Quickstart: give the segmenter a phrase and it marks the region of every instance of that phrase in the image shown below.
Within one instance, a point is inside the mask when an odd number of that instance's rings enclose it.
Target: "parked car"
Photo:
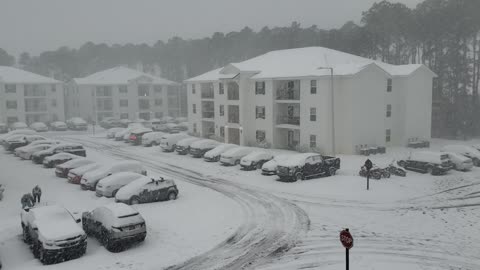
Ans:
[[[75,117],[68,120],[67,121],[67,127],[72,130],[85,131],[88,129],[88,123],[83,119],[79,117]]]
[[[273,155],[267,152],[263,151],[255,151],[245,156],[241,159],[240,164],[241,169],[246,170],[252,170],[261,169],[264,163],[265,163],[273,159]]]
[[[12,124],[11,124],[10,128],[12,131],[15,130],[19,130],[28,129],[27,123],[26,125],[24,122],[16,122]]]
[[[130,134],[129,139],[131,144],[132,143],[134,145],[140,145],[142,142],[142,138],[144,135],[149,133],[153,131],[151,128],[140,128],[133,130]]]
[[[225,166],[230,166],[239,165],[242,158],[247,155],[254,151],[254,149],[253,148],[243,147],[238,147],[231,149],[221,154],[220,159],[220,163]]]
[[[423,173],[427,173],[433,175],[440,175],[446,173],[453,168],[453,165],[449,158],[447,154],[438,152],[421,151],[419,152],[413,152],[409,158],[404,160],[399,160],[398,165],[406,169]]]
[[[102,165],[98,163],[93,163],[85,165],[70,170],[67,176],[68,182],[74,184],[80,184],[82,178],[84,174],[88,172],[93,171],[101,167]]]
[[[202,140],[201,138],[193,137],[189,137],[191,138],[186,138],[179,141],[178,142],[176,145],[175,149],[177,153],[181,155],[185,155],[189,153],[190,151],[190,145],[195,142]]]
[[[44,132],[48,131],[48,127],[45,123],[41,122],[35,122],[30,125],[30,129],[35,130],[37,132]]]
[[[177,128],[179,132],[186,131],[188,131],[189,125],[189,123],[187,122],[181,122],[177,124],[176,130]]]
[[[2,144],[6,141],[5,140],[14,135],[20,135],[18,134],[27,135],[32,135],[37,134],[37,132],[33,130],[29,129],[23,129],[19,130],[14,130],[0,136],[0,144]]]
[[[230,144],[220,144],[220,145],[211,150],[206,152],[204,155],[204,160],[208,162],[215,162],[220,161],[220,156],[225,152],[231,149],[238,147],[238,145]]]
[[[173,117],[169,116],[163,116],[161,119],[162,122],[167,123],[175,123],[175,119]]]
[[[162,132],[150,132],[148,133],[143,135],[142,138],[142,145],[149,147],[151,146],[158,145],[159,145],[162,137],[163,136],[166,134]]]
[[[155,179],[147,177],[142,177],[121,188],[117,193],[115,197],[115,202],[122,202],[130,205],[135,204],[152,202],[168,200],[175,200],[177,197],[179,192],[175,183],[173,180],[166,180],[162,178],[158,179]]]
[[[180,134],[169,134],[165,135],[161,138],[160,145],[162,151],[167,152],[173,152],[176,148],[176,144],[181,140],[190,137],[189,135],[182,133],[178,133]]]
[[[32,156],[32,160],[33,162],[38,164],[42,164],[45,157],[54,155],[55,154],[63,152],[68,153],[74,154],[78,156],[86,157],[86,151],[82,145],[81,144],[71,143],[62,143],[64,144],[53,145],[48,149],[34,153]]]
[[[115,138],[115,134],[121,131],[123,131],[126,129],[122,127],[118,127],[116,128],[112,128],[108,129],[106,136],[108,139],[112,139]]]
[[[102,179],[98,182],[96,189],[96,195],[100,197],[102,196],[109,197],[114,197],[120,188],[126,185],[143,176],[144,175],[133,172],[120,172],[109,176]]]
[[[14,135],[13,137],[9,137],[4,144],[4,148],[8,151],[13,151],[18,148],[21,147],[31,144],[32,142],[39,141],[45,141],[46,139],[45,137],[38,135]]]
[[[221,144],[217,141],[208,139],[204,139],[197,141],[193,142],[190,146],[190,155],[191,155],[196,158],[200,158],[204,156],[205,153],[211,150],[220,145]]]
[[[50,129],[53,131],[66,131],[67,129],[67,124],[61,121],[55,121],[50,124]]]
[[[458,171],[470,171],[473,167],[473,160],[460,154],[455,153],[451,152],[443,152],[448,155],[448,157],[452,163],[453,165],[453,169],[457,170]]]
[[[164,123],[159,119],[153,119],[151,122],[151,127],[154,131],[158,131],[158,128]]]
[[[69,174],[70,170],[78,168],[87,165],[95,163],[95,162],[89,159],[79,157],[66,162],[61,164],[56,165],[55,173],[57,177],[66,178],[67,178],[68,174]]]
[[[268,161],[262,165],[262,175],[276,175],[277,167],[279,161],[285,160],[289,158],[291,156],[289,155],[277,155],[279,156],[275,156],[272,160]]]
[[[26,147],[17,148],[15,154],[22,159],[26,160],[30,160],[31,159],[33,154],[38,152],[46,150],[52,147],[48,144],[38,144],[40,145],[24,146]]]
[[[379,180],[383,178],[389,178],[392,176],[388,167],[384,168],[380,168],[380,167],[374,164],[372,168],[371,168],[369,172],[365,166],[362,166],[359,172],[359,175],[363,177],[367,177],[368,176],[372,178],[372,179]]]
[[[113,174],[123,172],[133,172],[141,174],[146,175],[147,173],[145,169],[141,163],[137,161],[122,161],[111,164],[105,165],[95,170],[85,173],[82,178],[80,183],[82,190],[90,190],[95,191],[97,183],[102,179]]]
[[[113,128],[116,127],[121,127],[123,126],[122,122],[118,119],[111,117],[107,117],[101,120],[99,124],[102,128],[107,129]]]
[[[459,154],[471,159],[472,159],[474,165],[478,167],[480,166],[480,151],[473,147],[468,146],[464,145],[446,145],[440,150],[443,152],[450,152]]]
[[[58,153],[51,156],[45,157],[43,161],[43,166],[47,168],[53,168],[57,165],[62,164],[73,159],[80,158],[79,156],[73,154],[61,152],[62,153]]]
[[[290,158],[278,162],[277,173],[281,180],[294,181],[303,180],[316,177],[325,176],[332,176],[336,174],[336,171],[340,169],[340,159],[335,157],[323,156],[319,154],[315,153],[304,153],[292,155]]]
[[[5,123],[1,123],[0,121],[0,134],[4,134],[8,132],[8,127]]]
[[[60,144],[61,142],[62,141],[52,140],[36,140],[38,141],[34,141],[29,144],[25,146],[19,147],[14,150],[14,154],[17,156],[19,156],[19,152],[20,153],[24,150],[37,145],[50,145]],[[30,159],[29,157],[28,159]]]
[[[96,208],[89,212],[84,212],[82,215],[82,226],[84,231],[89,235],[95,236],[105,247],[108,251],[119,251],[124,249],[127,244],[141,242],[145,240],[147,231],[145,221],[138,211],[133,208],[132,207],[122,203],[112,203]]]
[[[47,206],[41,206],[28,209],[23,209],[21,213],[21,223],[23,234],[23,238],[24,242],[30,245],[33,253],[34,257],[39,259],[43,264],[49,264],[81,257],[85,254],[87,246],[87,237],[85,233],[77,223],[81,223],[81,219],[74,219],[71,213],[64,208],[57,205],[49,205]]]

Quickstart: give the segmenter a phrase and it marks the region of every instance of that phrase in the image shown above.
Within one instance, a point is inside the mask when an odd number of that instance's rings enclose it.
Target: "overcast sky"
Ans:
[[[0,47],[15,55],[25,51],[36,54],[46,50],[53,50],[64,45],[76,48],[88,41],[99,43],[104,42],[108,44],[141,43],[153,44],[157,40],[166,40],[175,35],[185,38],[195,38],[209,36],[215,32],[224,32],[237,31],[247,25],[257,31],[264,26],[287,26],[293,21],[299,21],[303,27],[314,25],[326,29],[342,26],[348,20],[359,22],[362,11],[366,10],[375,2],[381,0],[242,0],[238,1],[224,0],[0,0]],[[399,0],[413,8],[421,0]]]

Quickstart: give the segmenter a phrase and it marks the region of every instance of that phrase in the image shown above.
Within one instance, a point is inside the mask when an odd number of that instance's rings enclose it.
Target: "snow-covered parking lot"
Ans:
[[[238,269],[242,267],[257,269],[344,269],[344,251],[338,239],[339,230],[349,227],[355,239],[355,245],[350,254],[351,269],[480,269],[479,223],[480,219],[480,167],[468,173],[454,172],[436,177],[409,172],[406,178],[394,177],[387,180],[371,181],[371,190],[367,192],[365,179],[356,175],[366,157],[341,155],[342,167],[336,176],[291,183],[277,182],[275,176],[262,176],[259,171],[240,171],[238,167],[226,167],[174,153],[162,153],[158,147],[146,148],[108,140],[101,133],[96,136],[54,133],[49,136],[84,144],[90,158],[105,162],[114,159],[132,159],[141,161],[151,175],[162,175],[175,179],[180,191],[179,198],[175,201],[147,204],[136,206],[145,218],[148,227],[146,242],[121,253],[109,253],[93,238],[89,238],[87,254],[79,259],[44,267],[33,256],[21,239],[21,230],[19,216],[21,195],[31,190],[36,183],[44,190],[43,200],[60,203],[70,210],[80,212],[111,201],[111,199],[97,198],[93,192],[83,191],[76,185],[68,184],[64,179],[56,178],[52,169],[45,169],[7,154],[0,154],[0,182],[6,186],[5,197],[0,203],[0,257],[6,269],[123,269],[161,269],[171,265],[170,269]],[[386,164],[405,155],[407,149],[393,149],[390,154],[371,156],[373,162]],[[438,141],[431,146],[434,150],[448,142]]]

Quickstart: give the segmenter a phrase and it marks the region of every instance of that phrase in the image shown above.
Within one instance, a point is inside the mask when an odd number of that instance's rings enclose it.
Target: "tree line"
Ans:
[[[474,136],[480,134],[480,105],[478,91],[480,80],[480,0],[425,0],[412,9],[401,3],[383,1],[373,4],[371,8],[363,13],[360,25],[351,21],[336,29],[322,29],[317,26],[303,27],[295,21],[288,27],[263,28],[257,32],[245,26],[242,30],[228,33],[215,32],[212,36],[200,39],[185,39],[174,37],[165,42],[159,41],[152,45],[144,44],[107,45],[88,42],[77,49],[65,47],[32,56],[26,52],[21,54],[17,61],[0,48],[0,65],[16,65],[27,70],[66,81],[75,77],[82,77],[98,71],[120,65],[126,65],[176,81],[181,81],[227,64],[242,61],[275,50],[311,46],[320,46],[338,50],[393,64],[425,64],[439,76],[434,80],[433,95],[433,112],[432,135],[442,137]]]

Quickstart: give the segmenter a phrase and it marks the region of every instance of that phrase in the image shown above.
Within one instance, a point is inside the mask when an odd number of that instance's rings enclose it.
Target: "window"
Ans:
[[[288,81],[287,84],[287,89],[289,90],[294,88],[295,84],[295,82],[293,81]]]
[[[128,100],[120,100],[120,105],[119,103],[120,107],[128,107]]]
[[[219,95],[223,95],[224,93],[224,84],[223,83],[219,83]]]
[[[144,113],[140,113],[138,114],[140,119],[146,120],[150,120],[151,113],[149,112],[142,112]]]
[[[195,84],[192,84],[192,94],[195,94],[196,92]]]
[[[143,110],[147,110],[150,109],[150,103],[148,99],[140,99],[139,101],[138,99],[139,105],[139,109]]]
[[[316,108],[310,108],[310,121],[316,121]]]
[[[155,99],[155,106],[161,106],[163,102],[163,100],[161,99]]]
[[[110,86],[97,86],[96,89],[96,96],[99,97],[103,97],[112,96],[112,87]]]
[[[316,94],[317,92],[317,81],[315,80],[311,80],[311,94]]]
[[[391,140],[391,129],[387,129],[386,132],[386,142],[390,142]]]
[[[56,107],[57,105],[57,101],[54,99],[51,100],[51,105],[52,107]]]
[[[51,92],[56,92],[56,85],[54,84],[52,85],[51,86]]]
[[[193,125],[193,132],[196,133],[197,133],[197,125],[195,122]]]
[[[220,137],[225,137],[225,127],[223,126],[221,127],[220,128]]]
[[[155,118],[160,119],[163,117],[163,112],[155,112]]]
[[[118,86],[119,92],[119,93],[126,94],[128,92],[127,85],[120,85]]]
[[[265,119],[265,107],[263,106],[256,106],[256,119]]]
[[[261,130],[257,130],[256,133],[256,141],[259,142],[263,142],[265,141],[265,137],[266,137],[265,131]]]
[[[192,110],[193,114],[196,114],[196,104],[192,104]]]
[[[220,116],[224,116],[224,105],[220,105],[219,108],[219,114]]]
[[[17,109],[17,101],[13,101],[7,100],[6,103],[6,108],[9,109]]]
[[[310,135],[310,148],[316,148],[317,144],[316,143],[316,135]]]
[[[40,88],[39,85],[24,85],[24,96],[32,96],[36,97],[41,96],[46,96],[46,89],[44,88]]]
[[[255,94],[258,95],[265,95],[265,82],[255,82]]]
[[[392,92],[392,79],[388,79],[387,82],[387,92]]]
[[[391,104],[388,104],[387,106],[386,117],[389,118],[391,117],[392,113],[392,108]]]
[[[155,94],[161,94],[162,92],[162,86],[160,85],[156,85],[155,84],[154,89]]]
[[[16,93],[16,85],[14,84],[5,84],[5,93]]]
[[[150,88],[149,85],[143,84],[142,84],[138,86],[138,96],[142,96],[146,97],[149,96],[150,92]]]
[[[127,113],[121,113],[120,115],[120,119],[128,119],[129,118],[129,114]]]

